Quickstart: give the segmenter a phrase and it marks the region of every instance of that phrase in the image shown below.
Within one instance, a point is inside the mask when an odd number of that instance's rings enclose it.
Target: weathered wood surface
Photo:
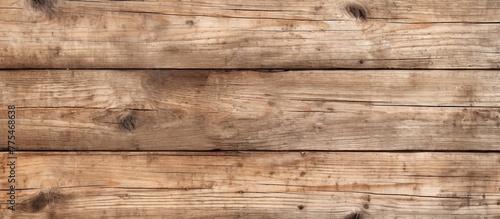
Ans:
[[[320,71],[257,72],[247,71],[83,71],[18,71],[0,71],[0,100],[2,105],[13,104],[17,106],[17,135],[18,150],[270,150],[500,150],[500,71],[494,71]],[[6,107],[1,107],[0,115],[6,115]],[[6,124],[5,117],[1,117],[0,124]]]
[[[182,1],[166,0],[136,1],[26,0],[1,0],[0,5],[0,68],[290,68],[306,69],[348,68],[500,68],[500,1],[490,0],[427,0],[409,1],[365,0],[355,1],[333,0],[267,0],[245,1],[223,0]]]
[[[105,217],[134,218],[141,217],[240,218],[343,218],[352,212],[359,212],[363,218],[498,218],[500,214],[500,168],[495,168],[500,162],[500,153],[340,153],[310,152],[306,153],[292,152],[287,153],[273,152],[234,153],[230,152],[188,153],[104,152],[80,153],[38,152],[36,153],[17,153],[16,180],[18,190],[16,212],[6,211],[6,202],[0,202],[2,218],[38,218],[96,218]],[[6,180],[0,180],[0,185],[6,189]],[[9,172],[8,166],[2,165],[3,172]],[[6,163],[6,155],[2,153],[2,163]],[[4,200],[7,196],[3,191],[0,196]]]

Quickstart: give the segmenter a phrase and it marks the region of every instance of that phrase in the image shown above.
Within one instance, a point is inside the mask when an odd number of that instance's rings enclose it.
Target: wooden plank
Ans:
[[[498,150],[500,146],[500,71],[291,71],[287,72],[213,71],[20,71],[0,71],[0,89],[1,95],[0,124],[7,124],[6,104],[14,104],[17,108],[17,135],[18,150],[272,150]]]
[[[425,0],[409,1],[363,0],[355,1],[333,0],[259,0],[253,1],[213,0],[188,1],[162,0],[135,1],[35,0],[1,0],[0,5],[0,68],[239,68],[329,69],[339,68],[500,68],[500,15],[500,2],[488,0],[443,0],[439,1]]]
[[[45,152],[27,153],[16,153],[16,212],[8,211],[6,202],[0,202],[2,218],[99,218],[104,217],[135,218],[139,217],[226,218],[343,218],[353,212],[358,212],[362,218],[497,218],[500,213],[500,168],[495,168],[500,162],[500,153],[380,153],[268,152],[236,153],[228,152],[186,153],[106,152],[72,153]],[[8,180],[0,180],[1,188],[8,188]],[[10,172],[10,166],[2,165],[2,172]],[[2,164],[8,161],[5,152],[2,156]],[[0,196],[4,201],[7,197],[3,191]]]

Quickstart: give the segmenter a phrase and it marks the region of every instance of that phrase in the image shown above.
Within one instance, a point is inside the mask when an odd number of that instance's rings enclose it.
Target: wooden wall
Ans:
[[[0,139],[3,143],[0,155],[0,218],[341,218],[356,219],[379,218],[500,218],[500,1],[496,0],[371,0],[16,0],[0,0]],[[15,185],[15,205],[9,202],[12,194]]]

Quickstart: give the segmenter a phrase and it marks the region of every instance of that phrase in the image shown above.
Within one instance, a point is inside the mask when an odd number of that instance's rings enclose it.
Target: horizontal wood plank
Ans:
[[[384,153],[262,152],[243,153],[231,152],[185,153],[108,152],[66,153],[51,152],[21,153],[16,153],[16,212],[8,211],[6,202],[0,202],[2,218],[135,218],[139,217],[221,218],[342,218],[357,212],[363,218],[497,218],[500,213],[500,168],[495,168],[500,162],[500,153]],[[7,180],[0,180],[1,188],[8,188]],[[11,167],[2,165],[2,171],[7,174]],[[4,152],[1,156],[3,164],[9,160]],[[4,189],[0,196],[4,200],[8,198]]]
[[[500,150],[500,71],[292,71],[286,72],[214,71],[24,71],[0,71],[0,100],[3,106],[0,110],[0,124],[7,124],[7,104],[16,105],[16,138],[19,150],[262,150]]]
[[[488,0],[443,0],[439,1],[427,0],[410,1],[362,0],[357,1],[331,0],[316,1],[310,0],[268,0],[246,1],[222,0],[179,1],[172,0],[124,1],[99,0],[95,1],[77,0],[1,0],[0,5],[0,68],[239,68],[282,68],[286,69],[367,68],[500,68],[500,16],[500,2]]]

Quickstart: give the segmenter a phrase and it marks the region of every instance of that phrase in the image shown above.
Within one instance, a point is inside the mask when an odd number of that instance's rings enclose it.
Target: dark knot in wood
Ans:
[[[346,219],[362,219],[361,214],[362,213],[357,212],[353,212],[351,213],[344,218]]]
[[[35,196],[24,201],[20,203],[21,209],[23,211],[33,213],[38,212],[44,209],[47,205],[51,204],[58,203],[64,200],[68,197],[60,193],[53,191],[50,191],[46,192],[41,192],[39,193]]]
[[[364,6],[359,3],[355,2],[354,2],[346,5],[345,8],[346,11],[349,16],[356,19],[357,20],[362,21],[366,21],[367,19],[368,12]]]
[[[121,126],[129,131],[133,131],[134,130],[136,126],[136,122],[134,117],[132,115],[128,114],[126,115],[121,117],[120,122],[119,122]]]
[[[31,8],[36,11],[42,12],[51,18],[54,12],[54,9],[57,2],[57,0],[26,0]]]

